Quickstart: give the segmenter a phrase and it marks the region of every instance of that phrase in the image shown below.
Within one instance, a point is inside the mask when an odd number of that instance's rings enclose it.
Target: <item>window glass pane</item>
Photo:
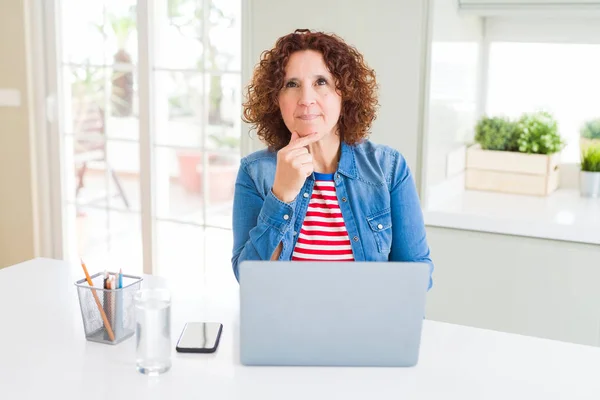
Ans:
[[[84,65],[85,66],[67,67],[63,67],[63,92],[64,96],[62,100],[64,121],[63,120],[64,133],[70,134],[90,136],[98,136],[103,137],[105,133],[105,114],[107,98],[105,89],[107,86],[107,73],[106,68]]]
[[[205,78],[205,87],[209,89],[208,100],[208,127],[207,127],[209,143],[206,145],[209,147],[213,146],[217,148],[233,150],[239,149],[241,125],[241,76],[238,74],[221,74],[217,75],[207,75]]]
[[[134,84],[136,74],[132,70],[100,67],[88,65],[80,66],[63,66],[63,74],[63,125],[64,133],[78,135],[127,139],[137,140],[139,136],[138,104],[137,88]]]
[[[210,0],[206,1],[198,0],[160,0],[155,3],[156,23],[154,27],[157,42],[156,53],[156,67],[160,69],[215,70],[240,71],[241,67],[241,5],[239,1],[223,0]],[[206,18],[208,23],[206,38],[203,23]],[[204,2],[209,9],[207,17],[203,8]]]
[[[156,91],[155,121],[157,125],[156,132],[156,144],[186,147],[200,147],[202,143],[202,125],[205,120],[203,102],[204,79],[203,75],[196,73],[172,72],[163,71],[155,73]]]
[[[177,69],[198,70],[202,68],[203,41],[203,15],[202,0],[156,0],[155,5],[155,18],[154,35],[156,42],[155,54],[156,60],[156,67],[160,69]]]
[[[202,170],[204,153],[200,150],[190,149],[159,148],[156,149],[155,190],[156,213],[158,218],[176,220],[200,224],[204,223],[203,214],[203,191]]]
[[[103,33],[105,38],[108,64],[137,64],[138,58],[137,17],[136,0],[105,0]]]
[[[136,0],[110,0],[98,1],[60,0],[62,44],[61,49],[63,62],[67,63],[105,65],[116,63],[137,63]]]
[[[500,42],[491,44],[490,51],[488,96],[487,101],[487,114],[492,115],[500,114],[512,117],[519,117],[522,113],[540,110],[550,111],[558,121],[560,133],[568,143],[562,154],[562,162],[579,162],[579,131],[585,120],[600,117],[600,73],[600,45],[594,44],[511,43]]]
[[[74,253],[85,261],[91,274],[107,270],[117,272],[121,267],[124,273],[133,274],[142,274],[142,256],[141,223],[139,214],[113,211],[95,207],[68,205],[65,209],[69,219],[74,221],[74,230],[70,236],[72,240],[70,244]],[[75,263],[77,273],[81,274],[81,270]]]
[[[207,224],[231,229],[231,222],[234,188],[240,161],[240,154],[214,151],[205,152],[193,149],[172,149],[159,147],[156,151],[156,166],[155,179],[156,187],[155,194],[157,217],[163,219],[175,220],[200,224],[204,223],[203,205],[207,207]],[[205,156],[207,165],[205,173]]]
[[[209,2],[211,6],[209,31],[208,52],[206,53],[205,68],[209,70],[216,70],[241,71],[241,8],[238,2],[227,0],[213,0]]]
[[[64,150],[66,171],[67,175],[65,180],[66,196],[65,201],[82,205],[92,205],[98,207],[107,207],[114,210],[140,211],[139,145],[135,143],[115,141],[106,142],[89,137],[67,135],[64,139]]]
[[[209,163],[206,174],[202,176],[202,179],[207,179],[208,187],[207,222],[208,225],[232,229],[232,219],[233,201],[236,177],[239,169],[240,159],[239,153],[209,153]]]
[[[136,143],[113,141],[109,140],[107,143],[106,161],[98,163],[98,167],[104,174],[109,183],[107,197],[109,208],[113,209],[134,211],[139,212],[141,208],[140,191],[140,178],[139,145]]]
[[[94,204],[98,206],[106,206],[108,202],[109,183],[105,171],[106,149],[104,140],[100,140],[90,137],[79,136],[69,136],[64,137],[64,149],[65,161],[70,161],[65,166],[68,178],[65,182],[67,201],[73,203],[80,205]]]
[[[101,65],[105,64],[105,42],[103,33],[104,17],[104,5],[102,1],[60,0],[60,9],[61,50],[63,61],[69,63],[92,63],[97,65]]]

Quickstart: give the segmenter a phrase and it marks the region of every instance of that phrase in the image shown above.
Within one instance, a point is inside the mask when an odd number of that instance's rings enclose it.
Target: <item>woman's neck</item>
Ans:
[[[337,172],[338,163],[341,151],[339,135],[333,134],[333,133],[326,136],[317,142],[309,145],[309,150],[313,157],[314,170],[315,172],[331,174]]]

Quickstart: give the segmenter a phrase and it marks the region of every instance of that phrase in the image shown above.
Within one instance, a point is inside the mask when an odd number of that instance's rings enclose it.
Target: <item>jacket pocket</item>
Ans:
[[[391,209],[386,209],[367,216],[367,221],[375,238],[375,242],[377,243],[378,251],[382,253],[389,253],[391,249],[392,237],[392,224]]]

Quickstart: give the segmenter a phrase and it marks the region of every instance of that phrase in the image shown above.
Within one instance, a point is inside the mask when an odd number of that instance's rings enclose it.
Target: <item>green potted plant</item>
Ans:
[[[565,142],[559,134],[557,121],[548,112],[542,112],[523,114],[517,123],[518,139],[517,138],[519,152],[533,154],[554,154],[559,152],[565,147]]]
[[[580,149],[582,153],[586,151],[588,147],[593,146],[600,146],[600,118],[599,118],[586,121],[581,128],[580,133]]]
[[[581,162],[580,183],[580,192],[583,197],[600,197],[600,146],[589,146],[586,150],[582,152]]]
[[[479,144],[481,148],[485,150],[508,151],[518,151],[518,137],[517,124],[505,117],[483,117],[478,122],[476,126],[475,142]]]
[[[565,144],[558,130],[558,124],[551,114],[543,112],[525,113],[517,120],[496,116],[483,116],[475,126],[475,144],[467,149],[466,175],[465,186],[469,189],[533,195],[548,195],[558,187],[559,177],[559,155]]]

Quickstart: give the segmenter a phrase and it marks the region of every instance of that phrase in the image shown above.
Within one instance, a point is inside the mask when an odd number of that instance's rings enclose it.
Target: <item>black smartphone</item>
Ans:
[[[176,346],[176,351],[184,353],[211,353],[215,352],[218,346],[223,326],[221,323],[215,322],[188,322],[184,327]]]

